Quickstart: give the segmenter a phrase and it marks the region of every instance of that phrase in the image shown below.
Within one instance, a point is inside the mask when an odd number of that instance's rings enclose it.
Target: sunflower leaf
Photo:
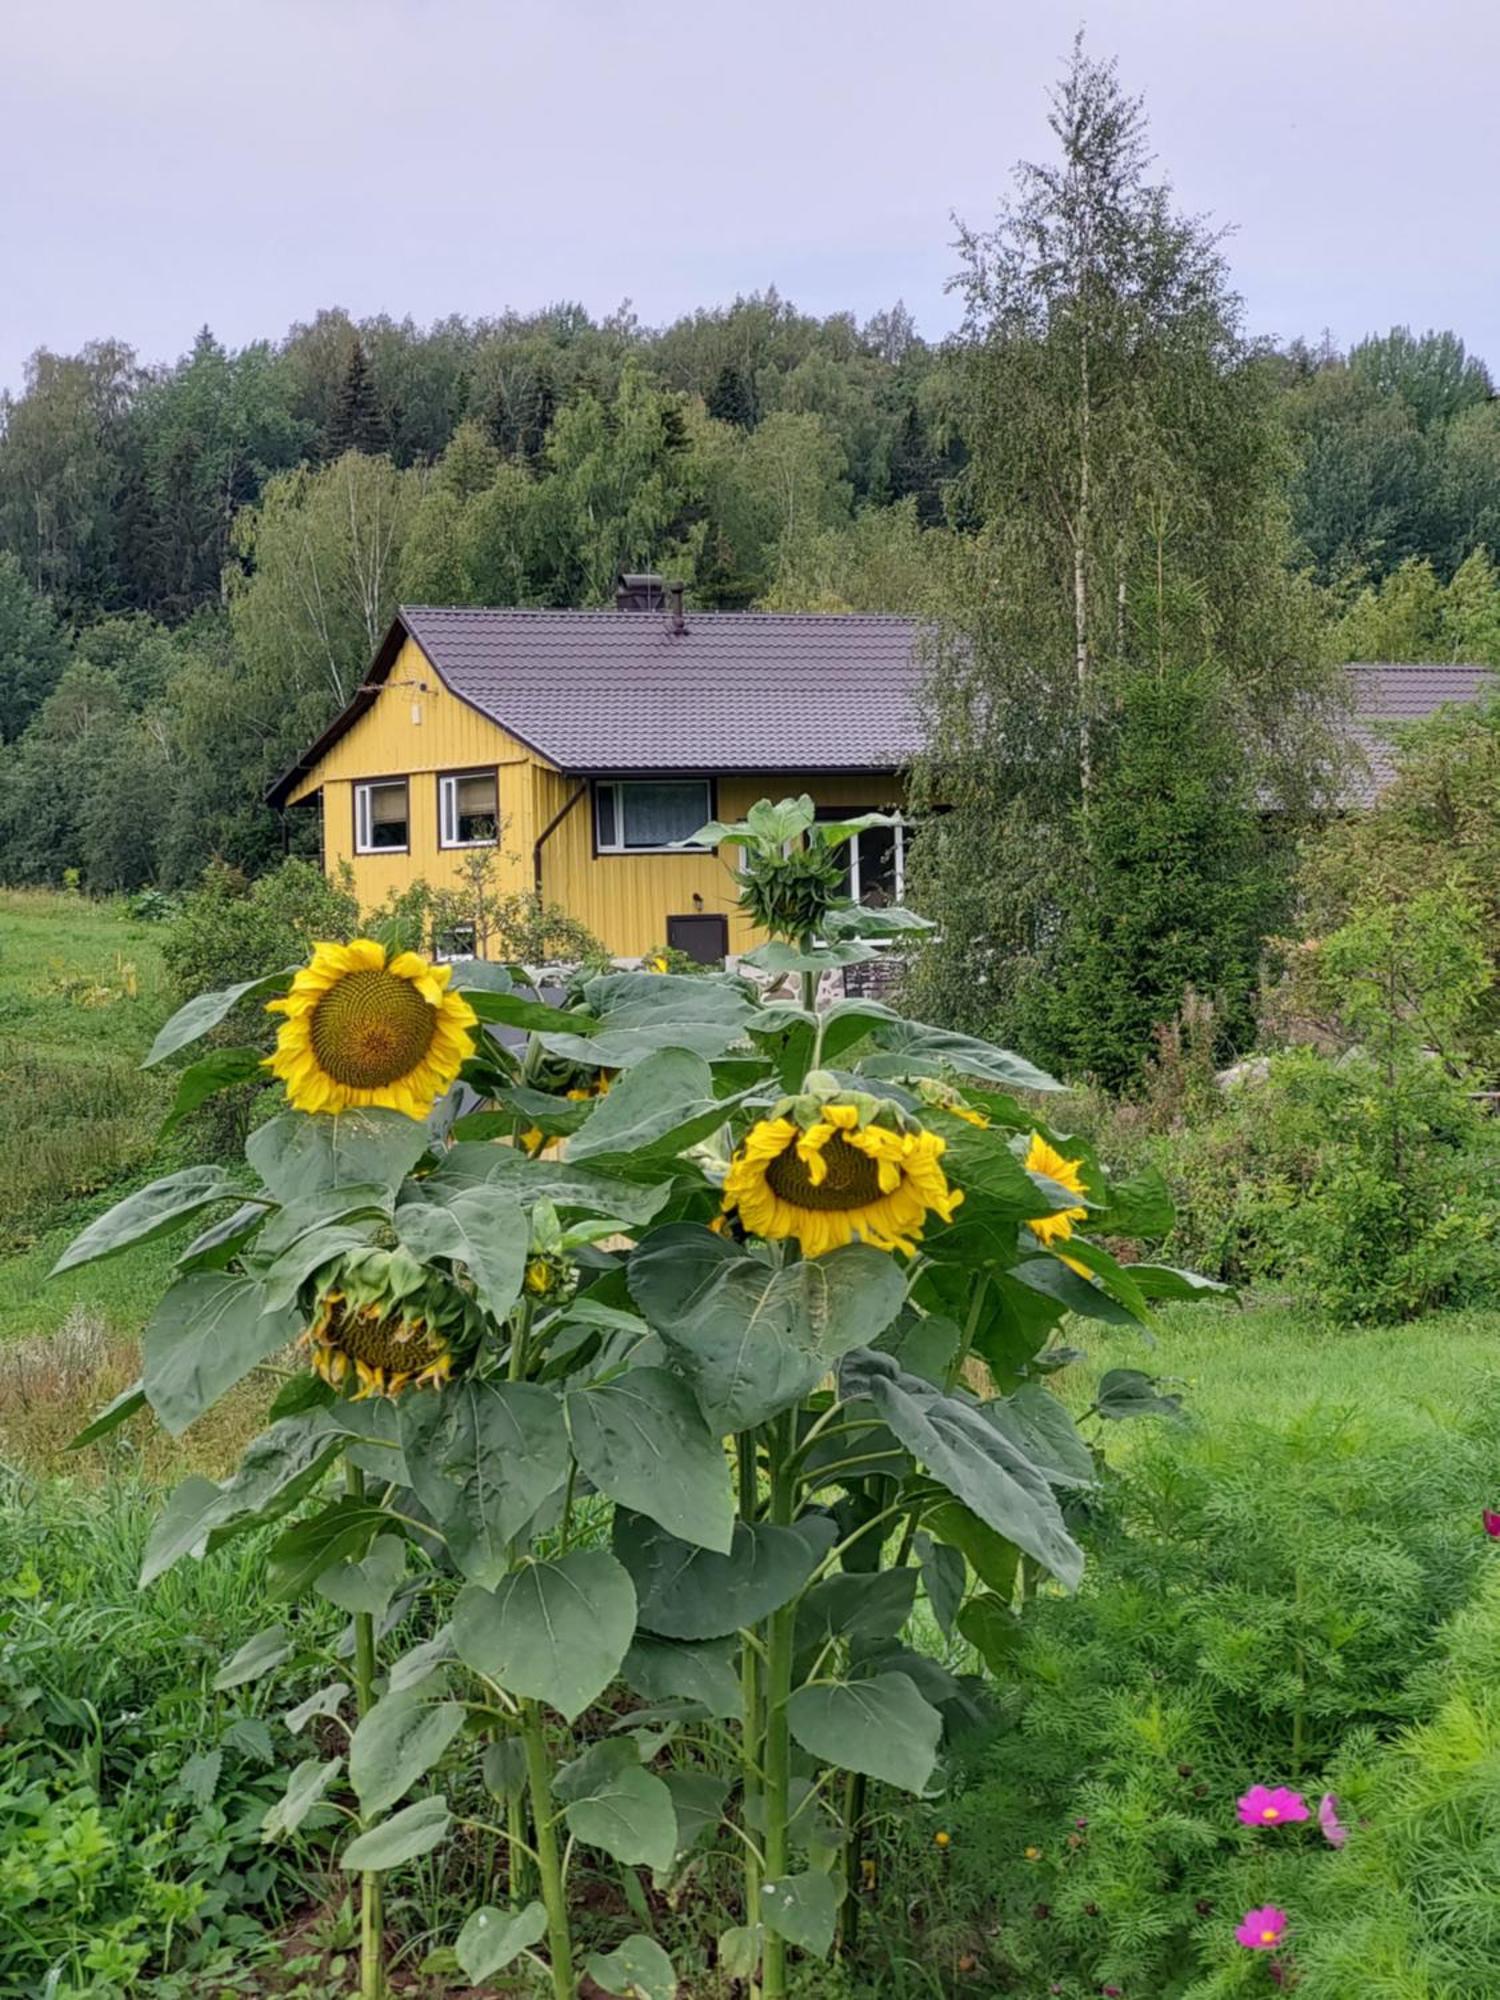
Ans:
[[[200,1038],[226,1018],[236,1005],[283,992],[290,984],[298,967],[289,967],[277,972],[194,997],[177,1010],[160,1029],[142,1065],[148,1069]]]
[[[208,1270],[193,1272],[174,1283],[160,1301],[143,1337],[143,1386],[148,1400],[163,1425],[174,1435],[183,1431],[256,1365],[296,1338],[301,1318],[293,1308],[268,1311],[263,1287],[244,1275]]]
[[[453,1616],[454,1644],[460,1658],[476,1672],[495,1678],[511,1693],[546,1701],[570,1722],[604,1690],[618,1669],[636,1629],[636,1595],[628,1572],[614,1557],[603,1550],[575,1551],[552,1562],[530,1562],[508,1575],[494,1592],[469,1584],[459,1594]]]
[[[441,1257],[467,1268],[480,1303],[496,1321],[502,1321],[521,1293],[531,1232],[528,1218],[518,1202],[489,1188],[459,1190],[440,1203],[405,1199],[396,1212],[396,1230],[404,1245],[423,1263]]]
[[[158,1133],[158,1140],[166,1137],[184,1119],[216,1093],[242,1083],[258,1079],[265,1082],[263,1053],[259,1048],[239,1047],[213,1051],[180,1072],[174,1104]]]
[[[935,1762],[943,1724],[939,1712],[924,1700],[909,1677],[901,1673],[883,1673],[866,1680],[835,1684],[815,1683],[796,1689],[787,1703],[787,1720],[796,1743],[819,1761],[874,1778],[920,1795],[927,1787]]]
[[[246,1157],[277,1201],[287,1204],[320,1194],[324,1189],[369,1184],[394,1190],[428,1148],[426,1126],[401,1112],[381,1107],[364,1107],[326,1116],[284,1113],[252,1132],[246,1146]]]
[[[728,1554],[733,1536],[734,1507],[727,1462],[719,1441],[702,1418],[691,1391],[678,1375],[659,1367],[637,1367],[611,1382],[570,1392],[563,1406],[579,1467],[598,1490],[617,1503],[652,1518],[681,1540]]]
[[[162,1177],[127,1196],[89,1224],[64,1250],[52,1268],[50,1276],[108,1257],[171,1232],[205,1209],[228,1199],[238,1199],[244,1191],[217,1166],[199,1164]]]
[[[1068,1532],[1045,1474],[975,1406],[904,1373],[891,1357],[865,1350],[847,1358],[841,1370],[841,1389],[847,1399],[867,1399],[925,1471],[997,1533],[1016,1543],[1072,1590],[1082,1576],[1083,1554]]]
[[[660,1638],[694,1640],[721,1638],[754,1625],[791,1600],[807,1582],[837,1537],[833,1521],[816,1514],[792,1526],[737,1524],[731,1552],[725,1556],[678,1540],[642,1517],[617,1508],[614,1524],[614,1546],[636,1585],[641,1630]]]
[[[891,1255],[857,1243],[778,1269],[697,1224],[671,1224],[651,1233],[631,1256],[627,1275],[631,1294],[689,1382],[710,1426],[721,1433],[751,1428],[799,1401],[849,1349],[871,1343],[898,1316],[905,1299],[905,1276]]]

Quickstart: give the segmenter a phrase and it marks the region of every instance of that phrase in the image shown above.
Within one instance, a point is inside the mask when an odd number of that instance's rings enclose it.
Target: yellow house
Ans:
[[[273,806],[321,810],[323,864],[330,872],[349,862],[362,905],[373,906],[416,880],[451,888],[474,850],[494,849],[499,891],[534,891],[589,927],[613,955],[632,959],[666,943],[708,962],[744,951],[760,939],[737,913],[732,850],[681,848],[709,819],[737,820],[756,799],[807,793],[831,818],[901,803],[901,770],[918,746],[916,622],[901,617],[684,611],[681,590],[648,576],[622,577],[614,611],[402,607],[353,700],[269,796]],[[868,903],[898,900],[903,888],[904,828],[866,832],[851,857],[851,892]]]

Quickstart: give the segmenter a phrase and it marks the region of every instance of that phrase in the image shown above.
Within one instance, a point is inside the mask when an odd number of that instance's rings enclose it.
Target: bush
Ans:
[[[274,972],[305,958],[315,940],[346,940],[358,933],[360,910],[348,888],[330,883],[319,868],[307,861],[292,859],[251,883],[238,871],[217,862],[205,870],[200,887],[186,896],[163,944],[163,954],[177,1000],[183,1001],[198,993]]]
[[[1418,1679],[1417,1689],[1427,1714],[1424,1720],[1387,1748],[1357,1742],[1336,1773],[1356,1827],[1345,1850],[1315,1869],[1303,1868],[1288,1889],[1286,1904],[1298,1925],[1294,1955],[1300,2000],[1344,2000],[1353,1992],[1391,2000],[1486,2000],[1494,1991],[1500,1955],[1500,1799],[1494,1777],[1500,1765],[1500,1573],[1491,1573],[1477,1599],[1453,1620],[1439,1661]]]
[[[1239,1992],[1241,1977],[1265,1991],[1265,1969],[1231,1941],[1243,1910],[1266,1900],[1289,1904],[1319,1835],[1285,1828],[1274,1846],[1236,1824],[1235,1801],[1253,1782],[1291,1782],[1315,1798],[1326,1786],[1364,1804],[1347,1771],[1350,1757],[1407,1724],[1439,1641],[1440,1621],[1464,1604],[1485,1552],[1476,1517],[1500,1440],[1500,1405],[1492,1399],[1455,1427],[1444,1411],[1316,1407],[1290,1425],[1210,1434],[1165,1428],[1133,1453],[1127,1478],[1111,1483],[1093,1526],[1090,1568],[1076,1598],[1044,1596],[1031,1607],[1007,1699],[1010,1725],[978,1754],[943,1824],[952,1830],[952,1895],[973,1907],[992,1906],[994,1988],[1032,1992],[1042,1977],[1072,2000],[1114,1987],[1130,1997]],[[1333,2000],[1377,1990],[1358,1981],[1318,1989]],[[1228,1968],[1222,1988],[1188,1983]]]

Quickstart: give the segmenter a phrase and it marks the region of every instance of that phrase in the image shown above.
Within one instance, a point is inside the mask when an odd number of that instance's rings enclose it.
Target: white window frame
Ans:
[[[438,775],[439,847],[444,850],[492,847],[498,844],[500,819],[499,783],[498,770],[493,771],[488,767],[474,767],[470,769]],[[482,776],[493,776],[495,783],[495,831],[489,838],[481,840],[462,840],[457,837],[458,819],[457,801],[459,784],[465,780]]]
[[[410,852],[411,830],[411,786],[409,778],[388,778],[356,782],[354,789],[355,823],[355,852],[359,855],[406,854]],[[406,801],[406,840],[399,846],[373,844],[373,823],[370,795],[375,789],[399,786],[404,790]]]
[[[904,900],[905,866],[904,842],[905,820],[897,814],[891,830],[894,836],[894,902],[899,907]],[[856,904],[861,903],[860,856],[860,842],[864,835],[856,835],[849,840],[850,892],[851,900]],[[867,831],[874,832],[883,830],[872,828]]]
[[[673,775],[668,778],[594,780],[592,798],[594,845],[598,855],[627,856],[654,854],[703,854],[712,852],[711,846],[686,842],[647,847],[627,845],[623,843],[624,815],[620,794],[627,788],[635,785],[694,784],[702,786],[705,808],[700,824],[706,824],[714,818],[713,779],[690,774]],[[614,794],[613,806],[616,840],[608,845],[600,837],[599,814],[599,796],[606,790]]]

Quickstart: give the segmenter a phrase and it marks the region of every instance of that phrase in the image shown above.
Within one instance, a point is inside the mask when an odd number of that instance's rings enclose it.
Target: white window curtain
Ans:
[[[712,816],[710,782],[696,779],[679,781],[619,781],[596,786],[596,833],[599,848],[605,851],[641,851],[666,848],[691,839]]]
[[[661,847],[692,838],[709,817],[707,784],[697,781],[681,783],[633,784],[622,787],[624,810],[624,844],[628,847]]]
[[[497,838],[499,819],[496,775],[491,772],[443,777],[440,782],[442,844],[446,846],[494,845]]]

